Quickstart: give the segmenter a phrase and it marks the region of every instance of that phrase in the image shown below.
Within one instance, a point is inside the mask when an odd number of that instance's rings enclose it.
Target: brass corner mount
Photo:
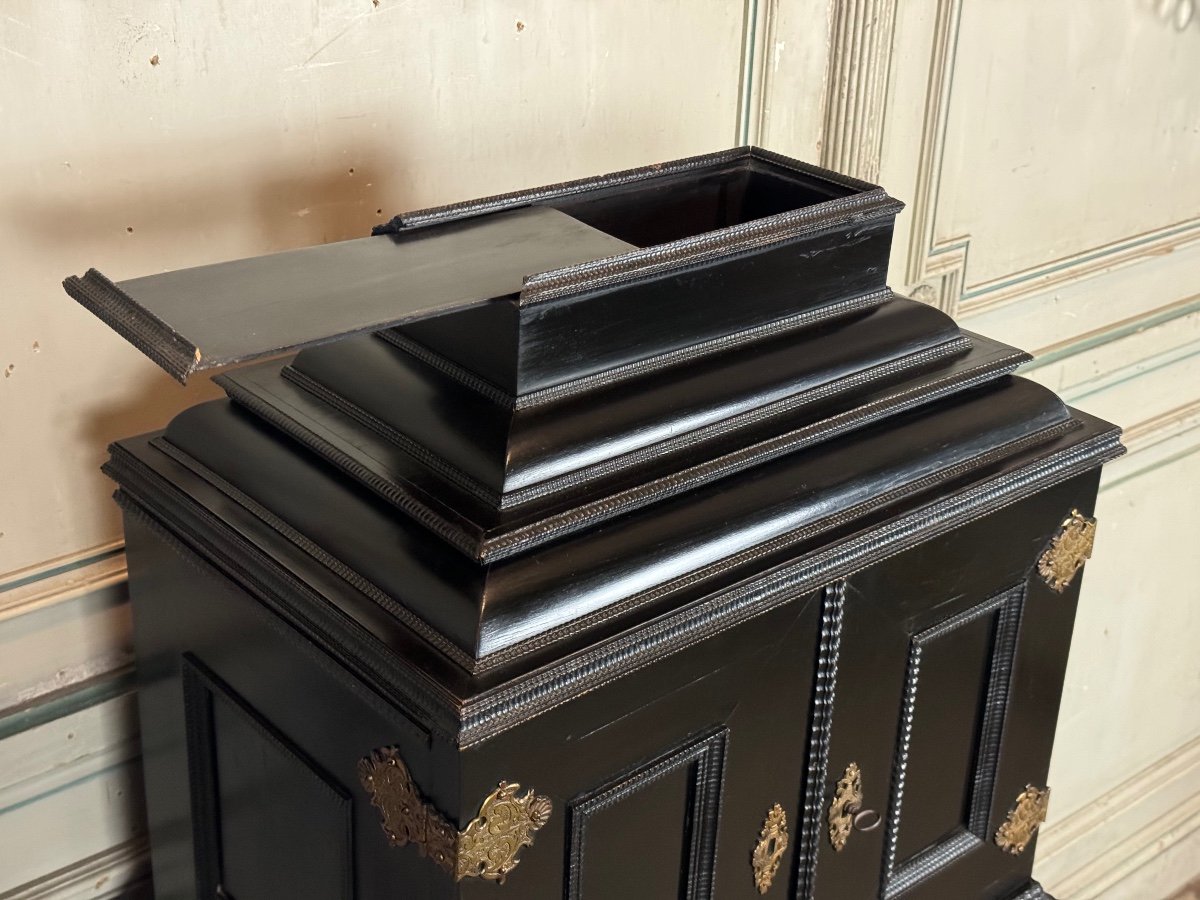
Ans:
[[[1005,821],[996,832],[995,843],[1004,851],[1012,855],[1020,855],[1026,848],[1046,818],[1050,793],[1050,788],[1039,788],[1028,784],[1026,788],[1017,798]]]
[[[519,853],[523,847],[532,845],[534,834],[548,822],[554,807],[549,798],[528,791],[522,796],[517,796],[520,784],[503,782],[481,803],[479,814],[460,833],[420,792],[395,746],[376,749],[358,763],[359,780],[380,812],[382,828],[393,846],[415,845],[422,856],[428,857],[458,881],[468,877],[477,877],[502,883],[519,863]]]
[[[1063,593],[1092,554],[1097,520],[1073,509],[1070,514],[1061,524],[1058,530],[1038,560],[1037,571],[1051,589],[1058,593]]]

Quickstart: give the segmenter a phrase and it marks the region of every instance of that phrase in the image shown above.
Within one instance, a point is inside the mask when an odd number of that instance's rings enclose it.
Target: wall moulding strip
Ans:
[[[0,859],[0,897],[94,897],[111,895],[96,888],[101,874],[91,880],[92,893],[70,894],[71,871],[88,868],[88,859],[144,832],[140,762],[136,723],[136,696],[130,683],[119,685],[120,679],[111,679],[110,687],[124,687],[118,694],[102,697],[89,687],[28,712],[45,720],[5,733],[6,722],[0,721],[0,828]],[[8,720],[7,726],[22,724]]]
[[[1062,820],[1046,825],[1040,834],[1036,876],[1056,895],[1084,900],[1100,897],[1156,857],[1189,838],[1200,826],[1200,738],[1196,738]]]
[[[820,165],[874,183],[879,179],[897,0],[865,0],[865,2],[832,4],[830,55],[826,79],[826,100]]]
[[[1200,358],[1200,340],[1195,340],[1131,362],[1113,367],[1097,376],[1058,386],[1055,390],[1063,400],[1069,404],[1090,408],[1095,401],[1089,399],[1137,382],[1150,383],[1155,374],[1178,366],[1183,367]],[[1177,383],[1194,383],[1186,374],[1177,376]],[[1116,413],[1110,413],[1109,417],[1128,424],[1128,419]],[[1172,390],[1171,395],[1193,393]],[[1188,369],[1176,370],[1186,373]]]
[[[1102,477],[1100,489],[1102,493],[1151,472],[1184,461],[1200,451],[1200,401],[1182,407],[1134,426],[1125,433],[1124,440],[1128,449],[1127,454],[1107,467]]]
[[[1051,291],[1066,284],[1109,272],[1115,269],[1162,256],[1184,246],[1200,240],[1200,216],[1158,229],[1124,238],[986,282],[966,286],[962,292],[959,310],[962,315],[997,307],[1031,295]],[[932,252],[939,251],[936,245]]]
[[[1105,853],[1098,854],[1096,860],[1056,886],[1059,896],[1083,900],[1099,900],[1106,892],[1130,878],[1140,869],[1168,852],[1172,847],[1185,841],[1200,829],[1200,795],[1197,795],[1145,829]]]
[[[965,249],[953,255],[953,265],[935,273],[934,268],[943,262],[935,258],[946,252],[945,247],[934,253],[936,210],[941,179],[943,156],[963,0],[939,0],[933,20],[933,38],[929,66],[914,196],[912,204],[912,228],[910,234],[906,280],[916,298],[933,304],[953,315],[957,314],[960,277],[948,277],[953,273],[960,273],[965,265]]]
[[[135,692],[137,687],[135,671],[130,663],[119,668],[112,669],[85,681],[74,682],[51,694],[38,695],[25,704],[0,710],[0,751],[4,750],[3,742],[22,734],[96,706],[103,704],[117,697]]]
[[[769,107],[771,67],[767,62],[769,49],[774,46],[779,0],[745,0],[743,18],[743,41],[738,100],[734,134],[734,145],[761,144],[766,131]]]
[[[24,729],[8,733],[0,719],[0,734],[4,734],[0,747],[0,820],[10,808],[48,796],[77,781],[139,758],[140,751],[136,731],[136,696],[130,679],[110,679],[110,686],[118,692],[99,696],[92,690],[79,690],[64,703],[55,704],[58,715]]]
[[[71,690],[124,669],[132,664],[131,618],[128,598],[125,554],[118,549],[102,558],[75,568],[52,568],[46,577],[24,582],[0,595],[0,733],[4,732],[3,716],[8,712],[42,704]]]
[[[1200,311],[1200,294],[1194,294],[1147,311],[1074,336],[1066,340],[1050,344],[1033,351],[1034,360],[1022,367],[1022,372],[1030,372],[1066,358],[1145,331],[1152,328],[1189,316]]]
[[[110,898],[132,898],[131,889],[145,887],[145,893],[136,896],[151,897],[147,882],[150,875],[149,846],[148,839],[141,837],[119,844],[39,878],[4,895],[4,900],[106,900]]]
[[[122,541],[115,541],[76,553],[52,559],[8,574],[0,585],[0,621],[101,589],[123,581],[127,571]]]
[[[1123,438],[1130,454],[1145,449],[1200,425],[1200,398],[1177,407],[1167,412],[1145,420],[1129,427],[1124,430]]]
[[[963,0],[938,0],[934,22],[914,193],[905,278],[907,292],[958,317],[983,312],[1121,268],[1163,256],[1200,240],[1200,216],[1132,235],[983,282],[969,284],[966,271],[973,237],[969,234],[938,239],[936,221],[953,84],[958,57],[958,36]],[[823,164],[871,179],[849,168],[863,152],[861,135],[843,136],[848,122],[857,122],[867,135],[876,122],[881,127],[887,106],[886,71],[882,89],[877,82],[869,87],[878,94],[878,109],[868,100],[855,100],[844,111],[831,101],[826,128],[826,140],[836,144],[823,153]],[[859,59],[865,70],[872,67],[868,50],[875,50],[875,66],[882,64],[882,50],[870,46],[883,38],[870,32],[850,44],[840,55],[836,31],[829,88],[833,101],[838,101],[835,67],[848,65],[839,58]],[[879,24],[889,27],[887,57],[889,61],[894,19],[885,18],[887,0],[867,0],[862,7],[879,8]],[[853,10],[838,12],[839,19],[849,19],[862,9],[856,4]],[[864,70],[856,90],[865,91],[870,77]],[[836,77],[844,77],[840,68],[836,69]]]

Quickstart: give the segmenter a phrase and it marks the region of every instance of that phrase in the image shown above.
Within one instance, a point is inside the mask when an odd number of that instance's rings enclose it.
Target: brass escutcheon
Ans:
[[[842,852],[854,826],[856,818],[861,812],[863,794],[861,770],[856,762],[850,762],[837,786],[835,794],[828,811],[828,828],[830,841],[836,852]],[[871,830],[879,824],[877,822],[864,830]]]
[[[789,844],[789,837],[786,813],[777,802],[767,814],[752,856],[752,862],[755,886],[760,894],[766,894],[771,887],[775,876]]]

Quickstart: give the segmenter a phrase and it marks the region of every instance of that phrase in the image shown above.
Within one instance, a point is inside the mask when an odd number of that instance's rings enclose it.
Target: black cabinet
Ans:
[[[67,281],[68,291],[180,379],[209,366],[295,352],[221,374],[229,399],[190,408],[161,432],[115,443],[107,466],[126,517],[156,891],[161,898],[563,898],[567,900],[957,898],[1028,900],[1045,896],[1029,877],[1080,578],[1091,544],[1099,466],[1121,452],[1117,430],[1012,374],[1025,357],[884,286],[895,202],[879,188],[750,148],[398,217],[372,238],[114,284],[96,271]]]
[[[867,833],[851,828],[841,853],[826,843],[819,858],[818,895],[935,898],[958,896],[1005,898],[1019,894],[1029,878],[1027,857],[998,851],[995,836],[1029,785],[1044,788],[1075,609],[1075,591],[1060,595],[1048,588],[1035,569],[1039,552],[1054,536],[1058,509],[1089,509],[1096,490],[1095,475],[1084,475],[866,568],[847,579],[841,609],[843,625],[830,746],[829,784],[853,763],[860,772],[864,808],[878,811],[879,825]]]

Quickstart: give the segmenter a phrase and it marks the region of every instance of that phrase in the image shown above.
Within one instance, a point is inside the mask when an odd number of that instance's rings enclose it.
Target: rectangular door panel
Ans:
[[[698,900],[710,896],[716,837],[717,814],[720,807],[728,729],[722,728],[618,777],[600,789],[576,799],[569,807],[570,851],[568,900],[579,900],[583,897],[624,897],[642,893],[667,898]],[[658,866],[629,866],[632,859],[654,859],[662,862]]]
[[[504,893],[514,898],[564,897],[571,900],[752,900],[759,897],[752,858],[769,813],[777,803],[787,817],[788,842],[767,849],[778,851],[770,896],[790,897],[794,878],[809,731],[809,712],[821,595],[815,591],[678,651],[463,752],[465,796],[483,796],[502,778],[550,797],[556,810],[505,884]],[[490,895],[492,886],[473,879],[459,883],[463,898]]]
[[[947,897],[1009,898],[1030,884],[1032,840],[1019,852],[997,844],[997,835],[1027,788],[1044,789],[1080,579],[1059,594],[1037,572],[1037,562],[1071,509],[1091,510],[1096,485],[1094,472],[1069,481],[912,548],[852,576],[846,582],[823,793],[814,892],[795,894],[831,900],[943,900]],[[838,799],[838,782],[856,771],[862,795],[856,827],[852,816],[837,819],[847,831],[842,844],[828,818]]]
[[[1010,676],[1024,594],[1020,585],[916,633],[909,642],[909,658],[886,827],[885,897],[897,896],[957,859],[977,849],[987,841],[996,765],[1008,701]]]

